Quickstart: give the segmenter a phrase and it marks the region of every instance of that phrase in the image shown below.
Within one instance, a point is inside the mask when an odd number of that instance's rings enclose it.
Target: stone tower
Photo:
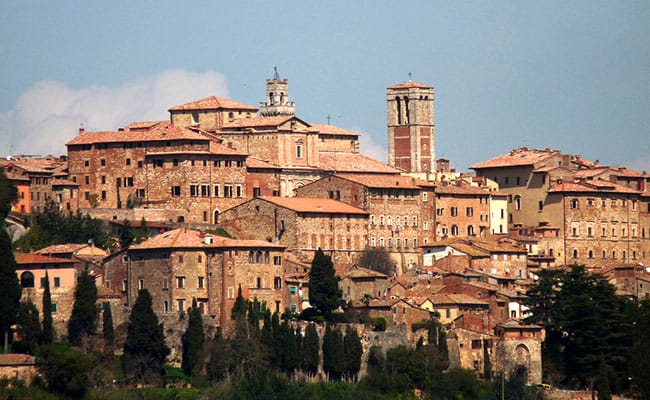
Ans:
[[[260,103],[260,114],[266,117],[282,115],[295,115],[295,103],[289,101],[288,92],[288,80],[280,78],[276,66],[274,69],[274,78],[266,80],[266,101]]]
[[[414,82],[410,81],[387,87],[387,116],[389,164],[408,173],[427,173],[434,172],[435,164],[434,87]]]

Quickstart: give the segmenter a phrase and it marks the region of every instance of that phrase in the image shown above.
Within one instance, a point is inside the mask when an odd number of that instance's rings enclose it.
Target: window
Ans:
[[[296,293],[296,287],[294,286],[290,286],[289,288],[290,294],[295,295]]]
[[[102,184],[106,184],[106,176],[101,176],[101,182]]]
[[[165,312],[169,312],[169,303],[166,299],[164,302],[163,300],[163,311]]]
[[[90,177],[88,176],[83,177],[85,178],[85,183],[86,185],[90,184]]]
[[[375,225],[375,217],[376,216],[372,215],[370,217],[370,225]]]
[[[101,190],[101,199],[102,201],[106,201],[107,197],[107,193],[104,189],[102,192]]]
[[[20,279],[21,287],[24,288],[33,288],[34,286],[34,277],[33,273],[29,271],[26,271],[21,274]]]
[[[413,238],[412,243],[413,243],[413,247],[416,248],[417,246],[417,238]]]
[[[235,187],[236,193],[235,192],[237,198],[242,197],[242,186],[241,184],[237,184]]]
[[[467,235],[470,236],[474,236],[475,232],[474,233],[474,229],[472,225],[469,225],[467,228]]]
[[[234,287],[228,287],[227,291],[228,293],[228,299],[234,299],[235,295]]]
[[[297,159],[301,159],[302,157],[302,144],[297,144],[296,147],[296,157]]]
[[[428,193],[425,192],[422,194],[423,198],[423,202],[427,202],[428,200]]]
[[[373,237],[371,239],[371,247],[376,247],[376,239],[377,238]]]
[[[541,212],[543,211],[544,202],[540,200],[539,202],[538,200],[538,211]]]
[[[388,216],[387,219],[387,224],[388,226],[392,226],[392,216]]]
[[[471,207],[467,207],[466,209],[466,213],[467,217],[472,217],[473,215],[473,208]]]
[[[177,299],[177,311],[181,312],[184,311],[185,305],[184,307],[185,301],[185,299]]]
[[[233,196],[233,190],[232,185],[224,185],[224,197],[228,198],[232,198]]]
[[[451,215],[452,217],[456,217],[458,213],[457,211],[457,207],[451,207]]]
[[[451,233],[453,236],[457,236],[458,234],[458,226],[454,225],[452,225],[451,229]]]
[[[572,256],[574,259],[578,258],[578,251],[579,250],[575,249],[574,248]]]
[[[126,166],[130,166],[131,164],[131,160],[130,158],[126,158],[125,162],[126,164]]]
[[[201,187],[201,196],[204,197],[209,197],[210,195],[210,185],[208,184],[202,184]]]
[[[521,210],[521,197],[520,195],[516,195],[514,201],[515,199],[515,209],[517,210]]]
[[[577,209],[579,205],[579,200],[577,199],[571,199],[570,203],[570,207],[573,209]]]
[[[198,197],[199,195],[199,185],[193,184],[191,184],[190,187],[190,196],[193,197]]]
[[[56,303],[52,303],[51,308],[52,313],[56,313],[57,312],[57,308],[58,308]]]
[[[384,247],[385,246],[385,242],[383,237],[380,237],[379,242],[380,247]]]
[[[214,197],[219,197],[220,195],[220,186],[219,184],[215,184],[214,187]]]
[[[273,265],[281,265],[281,256],[273,256]]]
[[[384,224],[384,216],[382,215],[380,215],[380,223],[379,223],[382,227]]]
[[[177,288],[180,289],[184,288],[185,277],[179,277],[181,276],[177,277],[176,278]]]
[[[412,221],[412,226],[414,226],[414,227],[418,225],[417,221],[418,219],[418,217],[417,216],[413,216]]]
[[[144,279],[139,279],[138,282],[138,290],[143,290],[145,288],[144,283]]]
[[[428,221],[424,221],[423,224],[423,230],[426,231],[428,230]]]
[[[141,168],[143,167],[143,163],[140,159],[137,163],[137,168]]]
[[[102,166],[106,166],[106,161],[105,159],[101,159],[100,161],[100,165]]]
[[[181,194],[181,187],[179,186],[172,186],[171,189],[171,196],[174,197],[179,197]]]
[[[221,167],[221,160],[215,160],[214,163],[214,167]]]
[[[204,284],[205,278],[203,276],[199,276],[198,278],[197,287],[199,289],[204,289]]]

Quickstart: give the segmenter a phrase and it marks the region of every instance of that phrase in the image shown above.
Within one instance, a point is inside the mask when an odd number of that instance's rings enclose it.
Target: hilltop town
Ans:
[[[288,82],[277,73],[266,81],[266,97],[257,107],[214,96],[169,107],[169,120],[131,123],[114,131],[88,132],[81,127],[63,156],[32,157],[14,156],[0,162],[0,168],[19,192],[8,219],[16,240],[32,218],[54,205],[63,215],[86,215],[104,221],[116,237],[127,229],[140,228],[144,233],[123,243],[62,243],[38,249],[22,248],[14,252],[23,298],[29,298],[40,309],[44,293],[41,283],[47,274],[52,286],[52,309],[57,332],[63,333],[73,308],[73,296],[80,271],[87,270],[95,277],[100,302],[111,305],[115,326],[125,325],[140,289],[150,291],[153,310],[170,328],[195,300],[207,329],[232,329],[232,315],[239,289],[244,298],[265,303],[271,312],[299,315],[309,309],[310,268],[318,249],[331,258],[342,294],[342,307],[368,321],[384,320],[386,326],[356,324],[366,351],[374,345],[416,344],[424,335],[417,325],[434,317],[445,329],[450,366],[485,372],[520,374],[528,385],[542,384],[542,345],[547,335],[544,326],[525,320],[530,315],[525,294],[539,282],[544,271],[563,270],[574,264],[583,265],[588,273],[601,274],[623,297],[640,300],[650,297],[650,178],[650,174],[588,160],[555,149],[515,148],[473,165],[465,172],[456,171],[448,159],[436,158],[433,86],[409,81],[386,88],[388,164],[360,153],[359,134],[339,127],[305,121],[296,114],[296,103],[290,100]],[[172,362],[180,363],[179,332],[169,338]]]

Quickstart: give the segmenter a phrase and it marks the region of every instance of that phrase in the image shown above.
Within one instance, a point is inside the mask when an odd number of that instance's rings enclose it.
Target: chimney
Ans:
[[[85,132],[85,127],[84,129],[83,123],[81,123],[79,128],[78,133],[81,134]]]

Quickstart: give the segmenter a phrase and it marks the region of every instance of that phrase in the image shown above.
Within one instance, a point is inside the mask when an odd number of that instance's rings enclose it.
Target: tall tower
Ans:
[[[274,67],[274,78],[266,80],[266,101],[260,103],[260,114],[267,117],[271,116],[286,115],[295,115],[295,103],[289,101],[288,92],[288,80],[280,78],[276,67]]]
[[[390,165],[409,173],[423,173],[434,172],[435,148],[434,99],[434,87],[414,82],[410,81],[387,87],[387,117],[389,160]]]

